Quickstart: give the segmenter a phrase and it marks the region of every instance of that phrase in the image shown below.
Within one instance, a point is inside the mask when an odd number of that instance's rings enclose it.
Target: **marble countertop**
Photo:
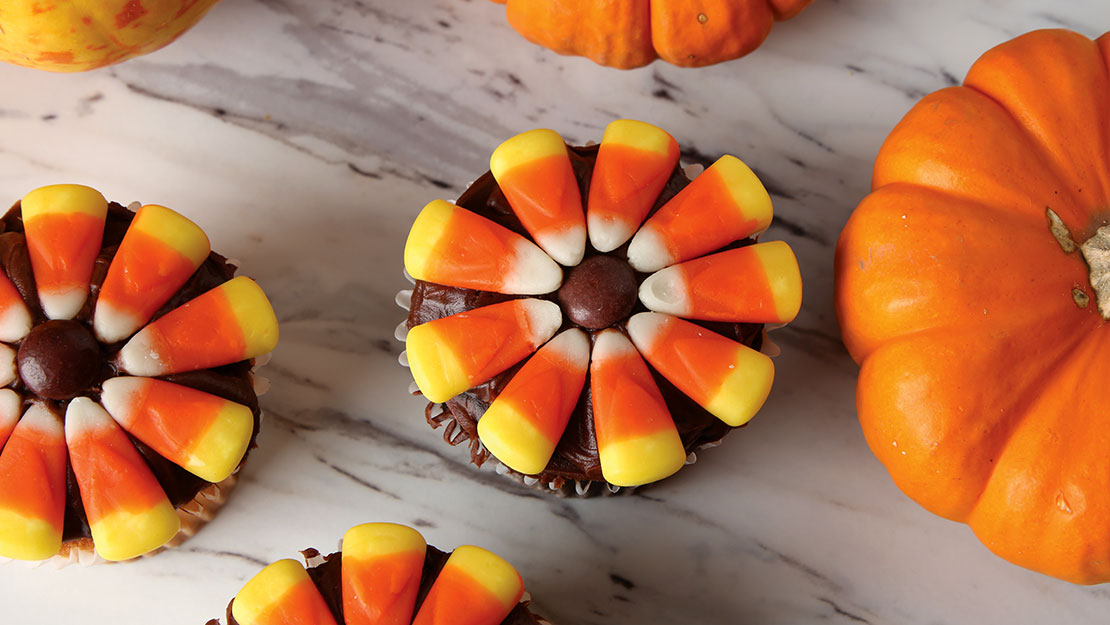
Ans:
[[[1110,26],[1105,0],[1048,3],[1035,0],[819,0],[797,19],[778,25],[762,49],[745,59],[695,71],[658,64],[626,73],[546,52],[521,40],[503,20],[503,7],[481,0],[224,0],[198,27],[163,52],[84,75],[57,75],[0,66],[0,198],[9,203],[39,185],[62,182],[90,183],[114,200],[163,203],[187,214],[206,228],[216,249],[239,259],[270,294],[282,324],[282,341],[265,371],[274,387],[262,400],[268,417],[239,487],[217,519],[183,547],[137,563],[57,570],[0,565],[4,622],[23,623],[199,623],[221,614],[229,598],[264,564],[312,545],[327,551],[350,525],[378,519],[414,524],[440,548],[472,543],[496,550],[519,568],[540,612],[561,625],[623,624],[976,623],[1105,623],[1110,587],[1076,587],[1015,567],[991,555],[966,527],[934,517],[901,494],[868,450],[856,421],[853,396],[857,370],[840,343],[832,302],[832,256],[838,232],[869,186],[872,160],[892,125],[925,93],[958,82],[979,53],[1013,36],[1039,27],[1066,26],[1095,37]],[[395,292],[406,285],[400,271],[404,233],[418,210],[432,198],[452,199],[487,166],[488,155],[503,138],[538,125],[556,129],[573,142],[596,140],[615,117],[640,118],[666,127],[692,155],[737,154],[761,174],[775,202],[777,220],[765,239],[785,239],[797,250],[806,284],[805,303],[796,323],[774,335],[783,348],[775,388],[760,416],[676,477],[629,497],[573,501],[538,495],[470,467],[464,449],[448,448],[424,422],[421,401],[406,395],[410,374],[397,364]]]

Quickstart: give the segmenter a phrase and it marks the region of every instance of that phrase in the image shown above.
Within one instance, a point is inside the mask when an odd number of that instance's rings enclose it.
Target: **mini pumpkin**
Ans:
[[[836,258],[836,305],[846,347],[861,367],[857,393],[858,413],[867,442],[903,491],[933,513],[967,524],[992,551],[1016,564],[1075,583],[1110,582],[1110,409],[1104,394],[1110,377],[1110,150],[1110,34],[1095,41],[1063,29],[1028,33],[990,50],[973,65],[963,85],[936,91],[919,102],[894,129],[877,156],[872,191],[857,208],[840,237]]]
[[[23,66],[57,72],[75,72],[89,70],[113,64],[160,49],[174,40],[197,23],[218,0],[99,0],[95,2],[76,0],[6,0],[0,4],[0,60]]]
[[[506,5],[507,18],[511,25],[528,40],[561,54],[584,56],[602,65],[625,69],[644,66],[659,58],[675,65],[693,67],[709,65],[742,57],[759,47],[771,30],[774,21],[788,19],[800,13],[813,0],[492,0]]]

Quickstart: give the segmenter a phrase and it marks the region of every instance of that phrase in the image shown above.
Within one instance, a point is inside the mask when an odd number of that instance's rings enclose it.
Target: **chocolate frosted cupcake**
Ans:
[[[448,554],[428,545],[417,531],[406,526],[387,523],[370,523],[351,528],[344,536],[340,552],[321,557],[315,548],[302,552],[310,566],[308,570],[294,559],[281,560],[268,566],[248,582],[227,607],[227,625],[364,625],[387,623],[393,625],[431,625],[443,623],[465,623],[469,625],[549,625],[545,620],[531,613],[521,577],[511,565],[496,555],[479,547],[463,546]],[[219,625],[217,619],[207,625]]]
[[[260,414],[252,371],[253,358],[270,352],[279,337],[274,313],[260,287],[245,277],[233,278],[235,267],[211,249],[202,229],[170,209],[150,204],[134,211],[107,200],[93,188],[58,184],[32,191],[0,220],[0,462],[0,557],[33,561],[57,558],[63,562],[105,560],[127,560],[182,541],[197,530],[222,505],[257,431]]]
[[[791,322],[801,307],[801,280],[795,256],[784,242],[757,243],[756,236],[772,222],[771,199],[753,172],[738,159],[726,155],[692,181],[679,165],[679,146],[666,132],[643,122],[620,120],[609,125],[599,147],[570,147],[552,130],[533,130],[509,139],[492,154],[491,171],[477,180],[454,204],[434,200],[417,216],[405,248],[405,265],[416,286],[398,297],[410,314],[397,334],[407,342],[402,361],[410,365],[418,390],[431,401],[425,415],[434,428],[445,424],[445,440],[454,446],[468,441],[472,461],[479,466],[492,454],[513,478],[565,494],[589,495],[662,480],[695,459],[694,450],[716,444],[731,429],[742,426],[759,410],[770,391],[774,370],[764,348],[764,325]]]

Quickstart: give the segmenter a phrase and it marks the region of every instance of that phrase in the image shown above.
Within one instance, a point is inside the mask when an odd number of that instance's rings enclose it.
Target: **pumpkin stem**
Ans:
[[[1090,269],[1090,283],[1095,292],[1099,311],[1103,319],[1110,320],[1110,225],[1100,227],[1092,237],[1080,245],[1080,250]]]
[[[1093,236],[1081,244],[1076,244],[1068,228],[1061,218],[1050,208],[1045,208],[1050,231],[1065,253],[1080,251],[1089,269],[1089,281],[1094,292],[1100,314],[1104,320],[1110,320],[1110,225],[1101,226]],[[1077,287],[1073,291],[1073,297],[1079,309],[1088,306],[1089,298],[1081,288]]]

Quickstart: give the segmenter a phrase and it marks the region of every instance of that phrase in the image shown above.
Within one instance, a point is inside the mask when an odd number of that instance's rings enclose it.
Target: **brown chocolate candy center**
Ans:
[[[51,320],[34,327],[23,341],[18,351],[17,362],[20,376],[27,387],[38,396],[56,400],[63,400],[73,398],[89,388],[99,373],[102,361],[99,344],[90,329],[81,323],[70,320]]]
[[[572,269],[557,293],[557,297],[569,319],[576,324],[589,330],[600,330],[611,326],[627,317],[636,303],[638,287],[633,269],[623,260],[607,255],[598,255],[587,258]]]

